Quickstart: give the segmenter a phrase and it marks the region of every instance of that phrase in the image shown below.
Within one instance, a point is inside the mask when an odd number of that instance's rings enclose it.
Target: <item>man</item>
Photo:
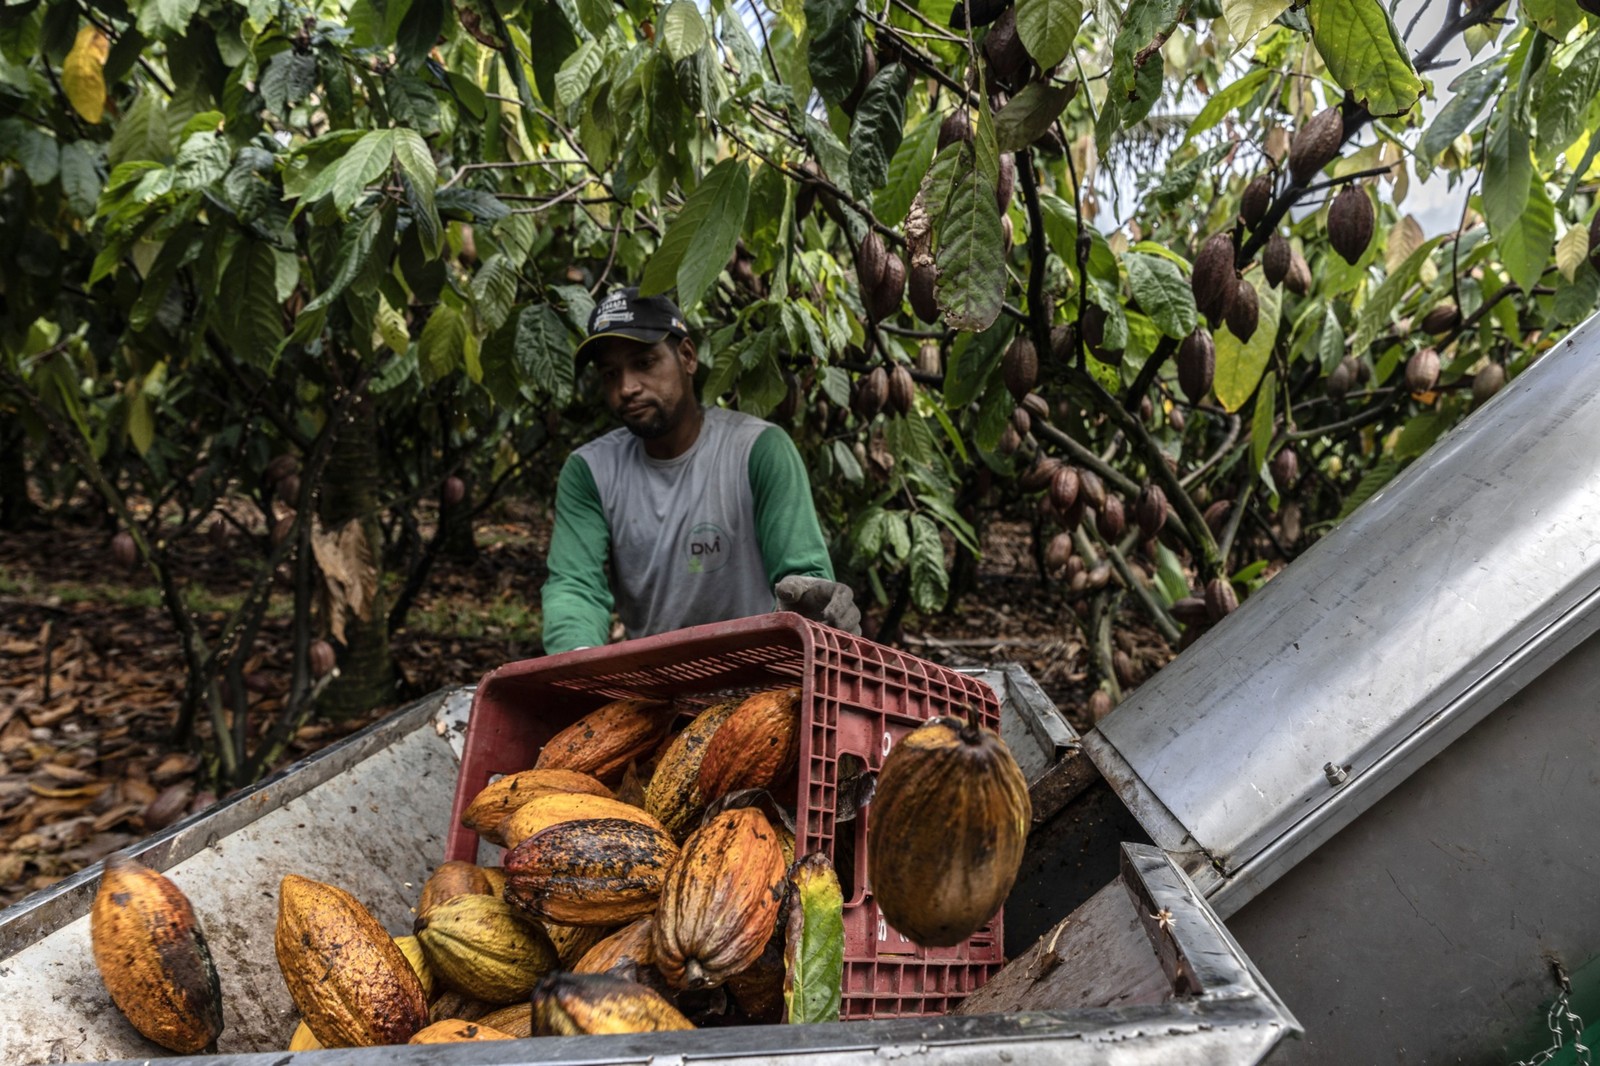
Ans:
[[[578,448],[560,473],[546,584],[542,596],[545,650],[550,654],[606,643],[614,605],[630,638],[777,610],[794,610],[840,629],[859,634],[859,614],[848,586],[836,582],[798,450],[783,429],[743,413],[699,405],[693,386],[698,354],[679,309],[665,297],[642,297],[631,287],[611,291],[590,316],[588,337],[576,353],[577,369],[596,363],[606,405],[624,426]]]

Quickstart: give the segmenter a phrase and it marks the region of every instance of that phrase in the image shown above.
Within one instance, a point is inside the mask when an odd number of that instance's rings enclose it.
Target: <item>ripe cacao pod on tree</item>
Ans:
[[[1337,157],[1344,138],[1344,120],[1339,107],[1335,105],[1320,112],[1307,121],[1296,134],[1291,144],[1289,155],[1289,168],[1294,184],[1301,186],[1309,184],[1321,170]]]
[[[1019,477],[1018,486],[1023,493],[1039,492],[1047,488],[1063,464],[1060,460],[1052,456],[1040,455],[1030,467]]]
[[[1021,447],[1023,439],[1021,434],[1019,434],[1014,424],[1008,422],[1003,429],[996,447],[999,454],[1006,456],[1014,455]]]
[[[1037,383],[1039,366],[1035,347],[1028,337],[1020,335],[1014,339],[1002,360],[1002,377],[1015,402],[1020,403]]]
[[[1150,483],[1142,488],[1135,505],[1135,518],[1145,539],[1154,538],[1165,525],[1168,512],[1168,502],[1163,489],[1158,484]]]
[[[1286,446],[1279,451],[1272,461],[1271,472],[1275,484],[1280,492],[1286,491],[1298,480],[1299,466],[1298,454],[1293,447]]]
[[[1048,544],[1046,551],[1046,566],[1053,573],[1059,573],[1065,570],[1069,561],[1073,556],[1074,546],[1070,533],[1063,532],[1055,535]]]
[[[327,640],[317,639],[308,646],[308,664],[312,675],[316,678],[321,678],[332,672],[337,664],[337,658],[335,650]]]
[[[969,112],[963,107],[959,107],[941,122],[937,140],[937,149],[941,151],[957,141],[971,141],[973,137],[973,128]]]
[[[869,85],[878,72],[879,68],[877,54],[870,42],[864,42],[857,81],[849,95],[840,102],[840,109],[847,115],[853,117],[859,104]]]
[[[1474,376],[1472,384],[1472,393],[1474,400],[1481,403],[1496,394],[1505,385],[1506,375],[1503,365],[1491,362]]]
[[[465,499],[466,493],[465,483],[460,477],[452,476],[445,479],[441,489],[441,501],[445,507],[454,507],[458,505]]]
[[[119,566],[125,569],[132,568],[138,559],[136,544],[131,534],[124,530],[116,533],[113,537],[111,543],[111,552],[114,562]]]
[[[1213,621],[1219,621],[1238,607],[1238,599],[1231,582],[1226,577],[1212,578],[1207,584],[1205,591],[1205,600],[1208,613]]]
[[[942,353],[937,341],[928,340],[919,345],[917,361],[917,369],[924,374],[939,375],[943,373]]]
[[[1124,508],[1120,498],[1114,495],[1108,495],[1103,506],[1096,509],[1096,524],[1101,537],[1110,543],[1114,543],[1120,539],[1125,529],[1125,517]]]
[[[1199,404],[1210,391],[1215,373],[1215,349],[1211,334],[1203,327],[1199,327],[1183,340],[1175,359],[1180,387],[1191,403]]]
[[[1031,432],[1031,416],[1025,408],[1020,405],[1014,408],[1010,420],[1010,425],[1015,428],[1018,433],[1025,437]]]
[[[1107,491],[1103,481],[1097,473],[1087,468],[1079,469],[1079,489],[1078,500],[1086,506],[1099,510],[1105,506],[1107,498]]]
[[[1242,277],[1237,283],[1236,293],[1225,316],[1228,329],[1242,342],[1248,342],[1255,332],[1259,321],[1259,302],[1255,287]]]
[[[937,267],[932,259],[913,262],[909,272],[907,295],[913,311],[920,320],[930,323],[938,322],[940,316],[936,298],[937,284]]]
[[[956,718],[935,718],[901,739],[884,761],[870,812],[869,880],[876,903],[888,924],[922,946],[954,946],[980,929],[1002,905],[1017,875],[1032,815],[1026,783],[1013,757],[996,733]]]
[[[1446,334],[1456,329],[1461,323],[1460,310],[1454,302],[1447,301],[1432,308],[1422,319],[1421,326],[1425,332],[1435,335]]]
[[[1234,300],[1238,284],[1238,274],[1234,264],[1235,250],[1231,234],[1224,232],[1214,234],[1205,241],[1195,259],[1190,280],[1197,308],[1212,324],[1220,323]]]
[[[896,252],[888,251],[885,255],[883,272],[878,283],[870,292],[871,303],[870,312],[873,320],[877,321],[892,317],[899,311],[906,284],[906,269],[904,261]]]
[[[911,411],[915,400],[916,386],[909,370],[902,364],[896,364],[888,377],[888,409],[896,415],[905,416]]]
[[[1298,248],[1291,246],[1289,266],[1283,285],[1291,292],[1303,296],[1309,293],[1312,282],[1312,276],[1308,262]]]
[[[1264,275],[1270,285],[1275,288],[1284,282],[1290,270],[1291,262],[1291,245],[1280,233],[1274,232],[1269,238],[1262,254],[1262,263]]]
[[[1070,465],[1063,464],[1056,471],[1049,484],[1049,497],[1052,505],[1064,516],[1076,501],[1081,490],[1081,481],[1078,471]]]
[[[1359,372],[1355,360],[1347,357],[1331,370],[1325,382],[1325,390],[1328,396],[1335,400],[1341,400],[1355,383]]]
[[[1270,206],[1273,192],[1273,180],[1270,174],[1261,174],[1254,178],[1246,187],[1241,197],[1241,216],[1248,227],[1254,228],[1265,215]]]
[[[983,50],[997,83],[1007,88],[1020,87],[1026,79],[1031,59],[1016,28],[1016,14],[1014,6],[1008,6],[993,23],[984,39]]]
[[[1430,392],[1437,383],[1441,368],[1440,358],[1436,350],[1430,346],[1417,351],[1408,359],[1405,369],[1405,378],[1407,387],[1412,393]]]
[[[888,376],[881,365],[856,380],[851,402],[852,409],[865,421],[869,421],[884,408],[888,398]]]
[[[1233,506],[1233,501],[1229,499],[1222,499],[1212,502],[1203,513],[1203,520],[1214,536],[1220,536]]]
[[[1364,190],[1354,185],[1346,185],[1334,199],[1330,207],[1328,219],[1328,231],[1331,245],[1349,263],[1356,264],[1367,249],[1373,236],[1375,215],[1371,199]]]

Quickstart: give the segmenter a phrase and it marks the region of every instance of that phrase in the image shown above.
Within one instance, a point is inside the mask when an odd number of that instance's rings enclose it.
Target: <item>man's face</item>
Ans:
[[[621,339],[611,340],[595,358],[607,407],[634,435],[646,440],[659,438],[671,431],[694,406],[693,375],[697,366],[697,357],[692,340],[670,336],[653,345]]]

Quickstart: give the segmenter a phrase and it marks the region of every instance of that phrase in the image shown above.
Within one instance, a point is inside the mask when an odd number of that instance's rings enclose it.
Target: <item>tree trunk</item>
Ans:
[[[7,427],[0,431],[0,530],[17,531],[35,515],[36,509],[29,495],[25,457],[27,442],[25,431],[16,419],[7,419]]]
[[[324,473],[318,509],[323,528],[333,531],[352,519],[361,521],[375,566],[380,569],[380,582],[367,618],[348,616],[345,627],[345,645],[338,657],[339,675],[322,695],[318,707],[335,717],[352,717],[395,699],[395,672],[388,643],[387,618],[381,590],[382,544],[377,511],[379,460],[374,402],[366,395],[351,409],[351,421],[341,429]]]

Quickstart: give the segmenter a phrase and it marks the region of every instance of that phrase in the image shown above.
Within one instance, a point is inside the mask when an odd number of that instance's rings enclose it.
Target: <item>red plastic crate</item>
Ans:
[[[867,832],[871,815],[870,803],[853,822],[834,824],[840,759],[852,757],[874,772],[897,740],[928,718],[976,709],[983,725],[999,731],[999,702],[993,690],[979,679],[787,613],[775,613],[692,628],[612,645],[508,664],[487,674],[475,690],[445,858],[476,861],[478,836],[460,825],[460,813],[492,778],[530,768],[544,743],[576,719],[609,701],[625,698],[669,698],[702,706],[729,690],[801,685],[807,727],[802,734],[797,798],[797,855],[823,849],[833,861],[845,891],[845,974],[841,1013],[844,1020],[943,1014],[980,986],[1004,963],[1001,914],[960,946],[922,949],[885,924],[867,886]]]

